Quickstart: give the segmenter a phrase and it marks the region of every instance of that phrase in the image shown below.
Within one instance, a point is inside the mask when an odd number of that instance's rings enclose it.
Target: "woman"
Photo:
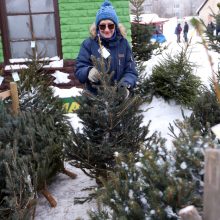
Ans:
[[[113,80],[119,82],[120,85],[125,87],[130,90],[136,85],[137,77],[137,73],[135,69],[135,64],[133,58],[132,52],[128,42],[125,38],[125,30],[121,24],[119,24],[119,20],[115,10],[109,1],[105,0],[105,1],[101,6],[96,15],[96,19],[95,24],[91,26],[90,30],[91,34],[91,37],[87,39],[82,43],[79,54],[76,61],[76,70],[75,74],[77,78],[81,83],[86,84],[86,88],[91,92],[95,93],[96,89],[91,84],[98,84],[99,78],[99,70],[94,67],[91,59],[91,55],[95,56],[96,58],[100,58],[102,55],[106,60],[111,55],[111,63],[110,72],[114,71]],[[99,40],[100,40],[103,47],[102,51],[100,51],[100,47]]]
[[[175,33],[177,36],[177,43],[180,43],[180,36],[182,29],[180,23],[178,23],[177,27],[175,29]]]

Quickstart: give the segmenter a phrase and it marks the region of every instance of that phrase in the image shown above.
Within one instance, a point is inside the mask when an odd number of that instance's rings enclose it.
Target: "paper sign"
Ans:
[[[218,124],[212,127],[211,128],[212,132],[215,134],[218,139],[220,139],[220,124]]]
[[[36,44],[35,41],[31,41],[31,48],[35,48]]]
[[[12,76],[14,80],[15,81],[19,81],[20,79],[18,73],[19,72],[14,72],[13,71]]]
[[[104,47],[102,47],[101,52],[99,48],[98,52],[100,53],[102,53],[100,54],[104,57],[102,58],[106,58],[105,59],[109,57],[110,55],[109,51]]]
[[[63,104],[63,106],[67,112],[71,113],[74,112],[79,109],[79,106],[80,108],[78,101],[77,103],[77,99],[79,99],[79,97],[75,98],[76,97],[69,97],[67,98],[62,98]]]
[[[0,76],[0,85],[1,85],[4,79],[4,77]]]

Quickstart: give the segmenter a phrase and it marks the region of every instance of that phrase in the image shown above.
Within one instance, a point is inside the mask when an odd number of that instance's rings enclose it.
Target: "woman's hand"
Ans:
[[[98,82],[100,78],[100,74],[98,70],[94,67],[89,71],[88,77],[89,81],[94,83]]]

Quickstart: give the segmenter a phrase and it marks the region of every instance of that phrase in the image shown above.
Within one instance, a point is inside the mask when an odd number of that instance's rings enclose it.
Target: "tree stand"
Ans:
[[[64,168],[63,171],[63,173],[70,177],[70,178],[75,179],[77,176],[77,174],[73,173],[74,172],[68,171],[68,170]]]
[[[45,197],[53,208],[56,207],[57,203],[56,201],[51,194],[47,189],[46,187],[40,191]]]

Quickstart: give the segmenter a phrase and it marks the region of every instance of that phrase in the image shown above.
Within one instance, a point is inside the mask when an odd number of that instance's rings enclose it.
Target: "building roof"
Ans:
[[[142,24],[152,24],[163,23],[169,20],[170,19],[165,18],[161,18],[156,14],[143,14],[140,16],[141,20],[139,23]],[[130,15],[130,20],[131,22],[135,22],[134,19],[135,19],[135,15]]]
[[[206,4],[208,1],[209,0],[205,0],[196,11],[196,14],[199,15],[199,14],[202,9]]]

